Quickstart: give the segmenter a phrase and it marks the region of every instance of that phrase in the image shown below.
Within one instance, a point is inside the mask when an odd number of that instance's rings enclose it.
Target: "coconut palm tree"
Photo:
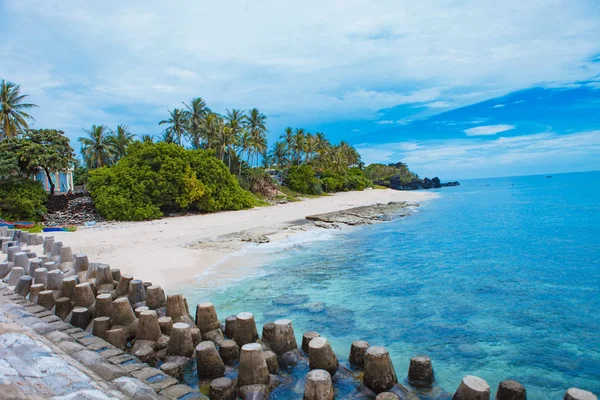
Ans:
[[[300,165],[302,152],[306,151],[305,150],[306,142],[305,137],[305,133],[304,129],[296,129],[295,133],[292,139],[292,148],[297,164]]]
[[[288,151],[287,146],[285,142],[279,142],[279,141],[274,144],[272,151],[272,157],[278,169],[282,169],[287,166],[288,162],[287,155],[288,157]]]
[[[134,141],[135,135],[130,132],[127,125],[118,125],[116,132],[114,132],[109,136],[109,140],[111,144],[115,162],[126,155],[127,149]]]
[[[79,137],[78,140],[81,144],[81,153],[88,168],[97,168],[109,165],[112,163],[113,157],[113,148],[111,143],[110,132],[109,128],[105,125],[93,125],[90,130],[84,130],[87,136],[88,137]]]
[[[38,107],[34,104],[23,102],[29,96],[20,92],[20,86],[2,79],[0,82],[0,126],[2,130],[0,133],[0,139],[13,137],[29,128],[27,120],[33,120],[35,119],[24,110],[36,107]]]
[[[305,138],[305,158],[304,163],[308,163],[312,157],[315,150],[316,142],[316,140],[314,136],[310,133],[308,133]]]
[[[184,103],[185,109],[183,112],[185,117],[187,134],[192,144],[193,148],[197,149],[201,148],[202,133],[201,129],[203,120],[210,111],[207,107],[205,102],[202,98],[198,97],[192,99],[190,105]]]
[[[204,119],[200,128],[201,136],[205,142],[204,147],[205,149],[209,149],[213,146],[218,133],[219,128],[221,119],[217,114],[210,112]]]
[[[234,109],[230,110],[226,110],[225,120],[227,123],[227,125],[231,127],[233,133],[236,137],[240,134],[244,127],[244,124],[247,118],[244,111],[245,110]]]
[[[168,125],[166,129],[162,132],[169,134],[163,137],[170,137],[174,143],[181,145],[182,143],[182,138],[186,132],[186,119],[183,110],[176,108],[169,112],[171,117],[167,120],[163,120],[159,122],[159,125]]]
[[[248,115],[246,124],[255,145],[255,152],[258,161],[258,156],[261,152],[265,150],[266,144],[266,140],[265,136],[267,131],[266,126],[266,121],[267,117],[256,108],[250,110]]]
[[[141,142],[146,143],[153,143],[154,141],[154,136],[152,135],[147,134],[143,134],[141,137]]]
[[[241,172],[243,155],[247,153],[248,157],[247,163],[249,164],[250,155],[253,148],[252,138],[249,132],[244,129],[238,139],[237,143],[238,147],[239,165],[239,170],[238,175],[241,176]]]

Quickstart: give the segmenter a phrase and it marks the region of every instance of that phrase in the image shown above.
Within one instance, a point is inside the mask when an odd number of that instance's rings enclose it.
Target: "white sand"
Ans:
[[[82,227],[75,233],[60,232],[48,233],[76,252],[82,252],[87,254],[91,262],[103,262],[120,269],[122,273],[131,274],[136,278],[159,284],[164,288],[176,289],[178,285],[192,282],[195,275],[201,273],[241,247],[242,243],[221,245],[214,242],[216,236],[227,235],[243,231],[258,232],[267,235],[272,241],[283,240],[295,231],[287,229],[289,225],[304,219],[307,215],[331,212],[350,208],[394,201],[408,201],[417,202],[435,197],[434,193],[385,190],[367,190],[362,192],[349,192],[268,207],[264,207],[247,210],[222,212],[211,214],[177,217],[145,222],[105,223],[90,227]],[[210,241],[209,245],[199,249],[189,247],[200,241]],[[227,263],[219,263],[218,269],[227,269]]]

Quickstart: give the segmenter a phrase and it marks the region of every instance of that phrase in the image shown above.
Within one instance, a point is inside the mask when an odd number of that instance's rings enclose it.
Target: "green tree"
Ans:
[[[264,151],[266,147],[266,138],[265,136],[267,131],[266,124],[267,117],[256,108],[252,108],[248,114],[246,124],[252,138],[254,145],[254,152],[256,155],[258,161],[258,155]]]
[[[238,139],[237,146],[238,144],[239,165],[239,169],[238,176],[242,175],[241,174],[242,164],[243,155],[247,153],[248,157],[247,161],[249,165],[250,154],[253,148],[252,138],[249,132],[244,129]]]
[[[84,130],[84,131],[88,137],[79,137],[78,140],[81,145],[81,153],[85,163],[88,168],[98,168],[109,165],[111,164],[114,156],[113,151],[113,147],[111,142],[110,131],[106,125],[92,125],[91,130]]]
[[[282,169],[288,165],[288,162],[287,158],[288,152],[286,144],[283,142],[276,142],[273,147],[272,152],[272,157],[275,164],[278,169]]]
[[[198,97],[192,99],[190,105],[183,103],[186,109],[183,111],[186,124],[186,128],[188,137],[189,138],[193,148],[197,149],[201,148],[202,136],[202,129],[203,121],[210,112],[206,105],[205,101],[202,98]]]
[[[117,162],[118,160],[126,155],[128,147],[134,142],[135,135],[129,132],[129,129],[127,125],[118,125],[116,132],[113,132],[109,137],[109,141],[112,148],[112,152],[114,157],[114,162]]]
[[[143,134],[141,137],[141,142],[148,142],[153,143],[154,141],[154,136],[152,135],[147,134]]]
[[[2,131],[0,134],[0,139],[13,137],[20,133],[25,132],[28,128],[28,122],[35,119],[24,110],[36,107],[38,107],[34,104],[24,102],[28,95],[20,93],[20,86],[2,79],[0,82],[0,124]]]
[[[186,133],[186,118],[184,112],[180,109],[176,108],[169,112],[171,117],[167,120],[163,120],[159,122],[159,125],[168,125],[166,129],[162,132],[167,135],[166,138],[168,138],[177,144],[182,145],[182,138]]]
[[[50,186],[50,194],[54,194],[55,190],[55,186],[51,178],[51,172],[61,171],[67,169],[73,161],[74,157],[73,150],[70,146],[69,140],[62,131],[53,129],[40,129],[38,130],[29,130],[20,138],[15,143],[15,148],[19,161],[19,166],[22,172],[27,173],[34,173],[39,167],[46,173],[47,179]]]

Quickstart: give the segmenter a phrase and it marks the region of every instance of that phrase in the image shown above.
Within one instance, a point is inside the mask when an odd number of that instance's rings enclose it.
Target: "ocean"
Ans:
[[[262,324],[283,317],[291,319],[299,342],[303,332],[315,330],[330,341],[341,362],[346,362],[352,340],[366,340],[372,345],[383,345],[389,350],[400,382],[405,384],[409,361],[414,355],[427,355],[432,359],[436,380],[434,390],[419,393],[422,399],[449,399],[464,375],[476,375],[490,383],[493,397],[500,380],[514,379],[526,386],[529,399],[562,399],[567,388],[576,387],[600,393],[600,172],[590,172],[461,181],[461,186],[438,189],[439,197],[422,204],[413,215],[390,222],[340,231],[327,231],[314,240],[302,239],[271,249],[264,265],[252,269],[249,277],[234,281],[192,284],[182,289],[190,304],[213,301],[221,318],[244,311],[253,312],[261,332]],[[304,371],[296,371],[272,396],[277,399],[296,399],[302,396]],[[351,384],[337,387],[339,398],[350,395],[355,389]]]

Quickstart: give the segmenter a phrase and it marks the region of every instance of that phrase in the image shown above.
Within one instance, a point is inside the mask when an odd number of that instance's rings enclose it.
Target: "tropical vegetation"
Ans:
[[[246,110],[231,108],[220,114],[210,109],[200,96],[171,110],[158,124],[163,129],[159,138],[146,134],[134,135],[127,125],[117,125],[115,130],[104,124],[94,124],[79,138],[81,161],[75,157],[63,132],[49,129],[31,130],[28,124],[34,118],[26,112],[36,106],[27,102],[18,85],[1,80],[0,88],[0,184],[16,179],[15,175],[25,176],[41,167],[49,177],[50,172],[74,167],[74,184],[86,183],[100,213],[109,219],[126,220],[152,219],[171,212],[234,210],[252,206],[258,199],[249,192],[269,198],[280,196],[317,195],[327,192],[362,190],[376,183],[380,185],[399,180],[409,182],[417,177],[402,163],[391,165],[375,164],[365,167],[358,152],[348,142],[331,143],[323,132],[311,133],[301,128],[286,128],[270,147],[267,142],[267,116],[256,108]]]
[[[255,204],[251,194],[243,190],[224,164],[214,156],[213,150],[187,150],[174,143],[135,142],[130,148],[128,154],[112,167],[104,167],[89,171],[88,188],[95,202],[97,210],[107,219],[122,220],[141,220],[158,218],[168,212],[196,211],[211,212],[222,210],[234,210],[251,207]]]

